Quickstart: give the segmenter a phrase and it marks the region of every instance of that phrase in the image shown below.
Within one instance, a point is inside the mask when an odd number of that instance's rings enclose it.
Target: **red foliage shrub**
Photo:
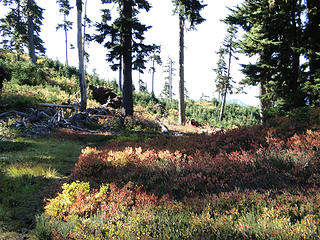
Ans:
[[[87,148],[83,151],[71,174],[76,179],[88,179],[97,183],[115,182],[121,186],[130,181],[159,196],[169,194],[178,200],[187,197],[233,190],[237,188],[242,189],[260,189],[302,187],[314,185],[319,186],[319,165],[320,143],[319,132],[309,131],[303,134],[296,134],[286,139],[283,135],[277,135],[277,131],[273,129],[266,130],[261,127],[257,127],[235,129],[225,133],[221,133],[211,136],[197,136],[161,138],[153,139],[147,142],[132,142],[112,143],[101,149]]]

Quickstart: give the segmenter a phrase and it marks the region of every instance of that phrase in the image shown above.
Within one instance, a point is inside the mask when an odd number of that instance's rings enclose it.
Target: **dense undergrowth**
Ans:
[[[38,236],[50,236],[56,239],[318,239],[320,232],[319,192],[320,182],[320,133],[317,129],[304,131],[292,128],[289,132],[279,129],[258,126],[240,128],[210,136],[160,137],[145,141],[123,142],[111,143],[99,148],[88,147],[83,150],[71,173],[73,181],[63,186],[63,191],[47,202],[44,215],[38,218],[37,232]]]
[[[188,120],[193,119],[200,123],[201,125],[206,126],[212,126],[218,128],[231,128],[239,126],[246,126],[258,124],[260,123],[259,111],[257,107],[249,106],[240,106],[236,104],[227,104],[225,110],[225,115],[222,121],[219,120],[220,111],[220,107],[221,103],[214,99],[211,101],[197,101],[188,99],[186,102],[186,117]],[[174,100],[171,102],[167,99],[159,99],[155,98],[150,94],[141,92],[134,94],[134,99],[135,105],[139,105],[144,107],[146,111],[153,113],[157,113],[153,107],[155,104],[159,104],[163,107],[167,119],[164,121],[170,120],[173,122],[178,122],[178,100]]]
[[[17,62],[17,58],[16,54],[0,49],[0,67],[7,73],[0,96],[0,103],[8,105],[8,109],[23,109],[27,107],[33,107],[41,102],[62,104],[60,103],[74,102],[78,101],[79,95],[78,71],[75,67],[62,65],[59,61],[49,59],[45,57],[39,58],[37,61],[37,65],[32,64],[26,55],[20,55],[21,60]],[[99,85],[106,85],[107,83],[97,77],[88,74],[87,77],[88,84]],[[96,103],[91,99],[89,94],[89,106],[94,106]]]

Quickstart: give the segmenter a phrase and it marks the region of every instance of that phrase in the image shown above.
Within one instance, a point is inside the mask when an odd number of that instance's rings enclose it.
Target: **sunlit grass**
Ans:
[[[2,146],[0,153],[0,239],[3,239],[1,221],[5,223],[4,231],[9,232],[8,226],[13,226],[9,230],[14,232],[18,229],[24,228],[28,228],[34,220],[35,215],[42,211],[42,207],[44,192],[48,188],[52,187],[63,178],[69,175],[74,164],[77,160],[81,150],[86,144],[78,140],[67,140],[63,138],[47,137],[46,136],[30,138],[22,137],[12,140],[0,141],[0,146]],[[7,238],[10,239],[19,239],[17,238]]]
[[[63,175],[59,174],[57,170],[49,166],[49,167],[42,164],[38,164],[34,165],[26,164],[26,165],[22,163],[20,164],[14,164],[7,168],[7,173],[9,177],[15,177],[15,178],[27,176],[30,177],[35,177],[54,178],[61,178],[62,176]]]
[[[21,138],[17,141],[21,144],[24,143],[24,145],[29,146],[20,151],[16,149],[13,151],[0,152],[0,157],[4,163],[10,168],[17,169],[22,172],[22,174],[39,176],[48,175],[58,176],[63,175],[70,171],[77,159],[83,146],[81,142],[62,139],[41,137],[42,138]],[[53,168],[56,173],[52,174]],[[52,172],[49,175],[48,172]]]

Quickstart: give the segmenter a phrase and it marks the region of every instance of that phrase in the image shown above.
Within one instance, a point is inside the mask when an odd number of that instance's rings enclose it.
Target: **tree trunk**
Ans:
[[[224,112],[226,101],[227,89],[225,89],[222,97],[222,102],[220,112],[219,121],[222,121],[224,116]]]
[[[169,85],[169,89],[170,99],[170,103],[172,103],[173,97],[172,89],[172,85],[173,69],[173,65],[172,67],[173,63],[171,58],[170,61],[170,67],[169,72],[170,70]]]
[[[122,60],[122,56],[121,54],[119,61],[119,89],[121,93],[123,91],[122,86],[122,69],[123,71],[122,62],[123,62]]]
[[[304,104],[304,98],[299,90],[299,83],[298,83],[300,75],[300,53],[296,50],[292,50],[292,68],[291,81],[289,87],[292,93],[292,95],[291,99],[293,99],[293,103],[294,107],[303,106]],[[296,19],[296,15],[298,11],[297,9],[298,7],[295,2],[292,8],[291,16],[292,28],[292,34],[293,34],[292,38],[292,43],[294,47],[295,48],[299,48],[301,47],[299,39],[300,34],[299,32],[299,28],[301,28],[301,23]]]
[[[184,32],[185,22],[184,17],[181,12],[179,15],[179,63],[179,111],[179,124],[184,126],[185,122],[185,99],[184,88],[185,90],[184,81]]]
[[[28,32],[28,43],[29,55],[33,64],[36,64],[35,45],[34,40],[34,26],[33,19],[34,21],[32,14],[33,16],[33,7],[34,3],[33,0],[28,0],[27,3],[27,9],[28,13],[27,14]]]
[[[17,53],[17,61],[20,61],[21,59],[21,45],[20,41],[19,41],[15,43],[15,49]],[[20,0],[18,0],[17,3],[17,11],[18,19],[18,23],[21,24],[21,4]]]
[[[68,36],[67,31],[67,27],[65,24],[64,28],[65,34],[65,48],[66,60],[65,65],[68,65]],[[64,13],[64,21],[66,25],[66,16]]]
[[[82,0],[78,0],[76,1],[77,11],[77,32],[78,32],[77,36],[77,40],[79,64],[79,75],[80,91],[81,95],[80,110],[82,111],[86,109],[87,101],[87,93],[85,76],[84,69],[84,54],[83,50],[82,33]]]
[[[83,56],[84,60],[84,72],[85,72],[87,68],[87,64],[85,63],[89,62],[89,57],[88,53],[86,56],[85,48],[86,40],[86,36],[85,38],[86,34],[87,20],[87,0],[85,0],[84,8],[85,6],[84,15],[83,32],[83,50],[84,58]],[[87,56],[86,58],[84,57]]]
[[[265,119],[264,112],[269,106],[268,105],[268,100],[264,99],[263,97],[267,92],[266,90],[264,81],[261,81],[259,84],[259,98],[260,96],[259,105],[259,110],[261,122],[261,124],[263,124],[265,123]]]
[[[264,114],[265,110],[272,107],[272,103],[270,99],[264,97],[268,92],[266,86],[271,77],[272,71],[271,73],[268,69],[262,68],[261,69],[261,74],[259,86],[259,96],[260,100],[259,104],[260,112],[261,124],[265,124],[265,116]],[[259,63],[260,61],[261,65],[263,65],[268,62],[271,57],[272,53],[269,49],[265,49],[260,55]]]
[[[154,96],[154,82],[155,68],[155,59],[153,59],[152,75],[152,96]]]
[[[123,37],[123,92],[123,112],[124,116],[132,116],[133,114],[133,107],[132,84],[132,27],[130,22],[129,20],[125,29],[124,28]],[[123,5],[123,16],[128,20],[132,19],[133,12],[132,7],[132,0],[124,0]]]

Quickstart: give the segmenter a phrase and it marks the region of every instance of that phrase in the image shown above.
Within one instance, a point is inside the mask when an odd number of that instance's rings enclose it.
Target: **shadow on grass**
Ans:
[[[20,239],[15,237],[9,238],[7,234],[10,232],[12,236],[19,236],[26,233],[34,227],[35,220],[35,216],[43,211],[44,197],[52,197],[71,172],[72,169],[80,154],[81,150],[88,144],[94,146],[95,144],[102,145],[111,138],[109,137],[97,137],[78,139],[68,139],[57,136],[46,136],[48,137],[24,138],[19,138],[14,141],[0,141],[0,239]]]
[[[3,224],[3,228],[2,231],[16,232],[20,234],[24,234],[28,232],[34,225],[35,215],[41,213],[43,205],[43,195],[41,190],[46,186],[52,184],[52,180],[40,177],[25,176],[19,177],[9,177],[4,174],[0,177],[1,180],[0,185],[0,191],[1,195],[0,202],[0,220]]]
[[[35,216],[42,213],[45,198],[52,198],[56,192],[60,191],[60,186],[66,181],[83,148],[87,146],[95,147],[104,145],[111,141],[134,141],[153,137],[157,134],[142,132],[128,132],[117,135],[89,134],[77,132],[57,132],[51,135],[31,138],[18,138],[13,141],[0,141],[0,239],[20,239],[16,236],[26,236],[35,223]],[[10,234],[14,237],[9,237],[4,234]]]

